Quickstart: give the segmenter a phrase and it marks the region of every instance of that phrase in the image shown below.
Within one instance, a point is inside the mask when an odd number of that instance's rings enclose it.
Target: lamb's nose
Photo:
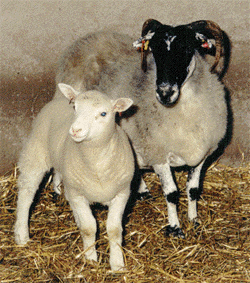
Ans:
[[[80,128],[73,128],[72,126],[72,132],[75,137],[80,131],[81,133],[82,129]]]

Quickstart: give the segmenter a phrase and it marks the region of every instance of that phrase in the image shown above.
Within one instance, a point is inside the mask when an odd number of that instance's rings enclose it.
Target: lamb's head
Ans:
[[[207,54],[215,56],[215,60],[211,70],[213,72],[218,63],[222,52],[223,33],[217,24],[209,21],[200,21],[189,24],[174,27],[162,24],[155,20],[149,19],[144,24],[142,30],[142,37],[134,43],[134,46],[141,48],[142,54],[142,68],[145,72],[147,69],[147,63],[146,58],[150,49],[152,52],[155,60],[157,76],[156,85],[156,95],[158,100],[165,106],[172,106],[177,102],[179,97],[181,88],[192,75],[195,69],[195,55],[197,52],[202,55]]]
[[[69,130],[69,132],[74,141],[79,142],[85,141],[94,140],[104,139],[112,135],[115,128],[115,114],[118,112],[122,112],[128,109],[134,102],[129,98],[120,98],[116,100],[110,100],[106,95],[94,90],[93,91],[79,92],[69,85],[61,83],[59,83],[58,86],[60,90],[70,102],[74,111],[74,120]]]

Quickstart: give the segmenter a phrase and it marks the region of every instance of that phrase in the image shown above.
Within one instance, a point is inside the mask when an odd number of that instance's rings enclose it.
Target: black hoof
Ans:
[[[59,198],[59,194],[57,194],[57,193],[53,191],[52,193],[52,197],[53,201],[57,201]]]
[[[180,238],[184,239],[185,237],[184,232],[183,234],[182,229],[176,226],[172,227],[169,224],[166,228],[165,235],[167,236],[171,236]]]
[[[192,227],[193,231],[194,232],[196,236],[200,235],[202,230],[201,227],[202,227],[201,224],[198,219],[194,219],[191,223],[192,223]]]
[[[190,220],[190,224],[191,224],[193,229],[196,230],[198,230],[199,229],[201,225],[201,220],[200,222],[199,218],[195,218],[192,220]]]
[[[151,194],[149,193],[151,192],[145,192],[141,193],[138,193],[137,195],[137,199],[140,200],[148,200],[153,198]]]
[[[201,224],[197,221],[194,221],[193,223],[195,231],[196,230],[198,230],[199,229]]]

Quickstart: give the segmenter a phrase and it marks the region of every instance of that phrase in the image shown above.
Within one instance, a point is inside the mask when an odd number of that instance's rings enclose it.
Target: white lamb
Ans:
[[[119,270],[124,268],[124,261],[121,247],[122,243],[122,219],[125,207],[130,194],[130,186],[134,173],[134,156],[128,139],[125,133],[115,122],[115,113],[125,111],[132,105],[133,101],[128,98],[120,98],[114,101],[98,91],[88,91],[81,94],[67,84],[59,84],[59,88],[66,98],[56,99],[46,105],[35,119],[30,137],[21,154],[19,162],[20,174],[18,181],[19,193],[18,191],[17,214],[15,226],[15,240],[17,244],[26,244],[29,239],[28,222],[29,210],[35,194],[46,172],[53,168],[58,176],[63,179],[65,195],[72,209],[84,243],[85,257],[90,260],[97,261],[97,254],[95,246],[96,226],[96,221],[91,211],[90,204],[96,202],[108,205],[109,209],[106,228],[109,237],[110,249],[110,264],[112,270]],[[69,102],[73,102],[73,106]]]

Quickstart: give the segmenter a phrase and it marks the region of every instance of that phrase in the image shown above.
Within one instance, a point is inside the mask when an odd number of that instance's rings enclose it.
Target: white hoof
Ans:
[[[96,261],[97,263],[97,253],[95,249],[93,248],[91,248],[85,252],[85,257],[86,259],[92,261]]]
[[[23,228],[23,225],[15,224],[14,230],[15,240],[16,244],[19,245],[23,245],[28,244],[26,243],[30,240],[29,236],[28,227],[27,228]]]
[[[124,271],[125,269],[124,261],[123,256],[122,254],[121,256],[117,257],[119,256],[115,256],[114,258],[110,257],[110,266],[112,271]]]
[[[15,234],[15,241],[17,245],[26,245],[27,243],[30,239],[28,235],[27,236],[19,235]]]

